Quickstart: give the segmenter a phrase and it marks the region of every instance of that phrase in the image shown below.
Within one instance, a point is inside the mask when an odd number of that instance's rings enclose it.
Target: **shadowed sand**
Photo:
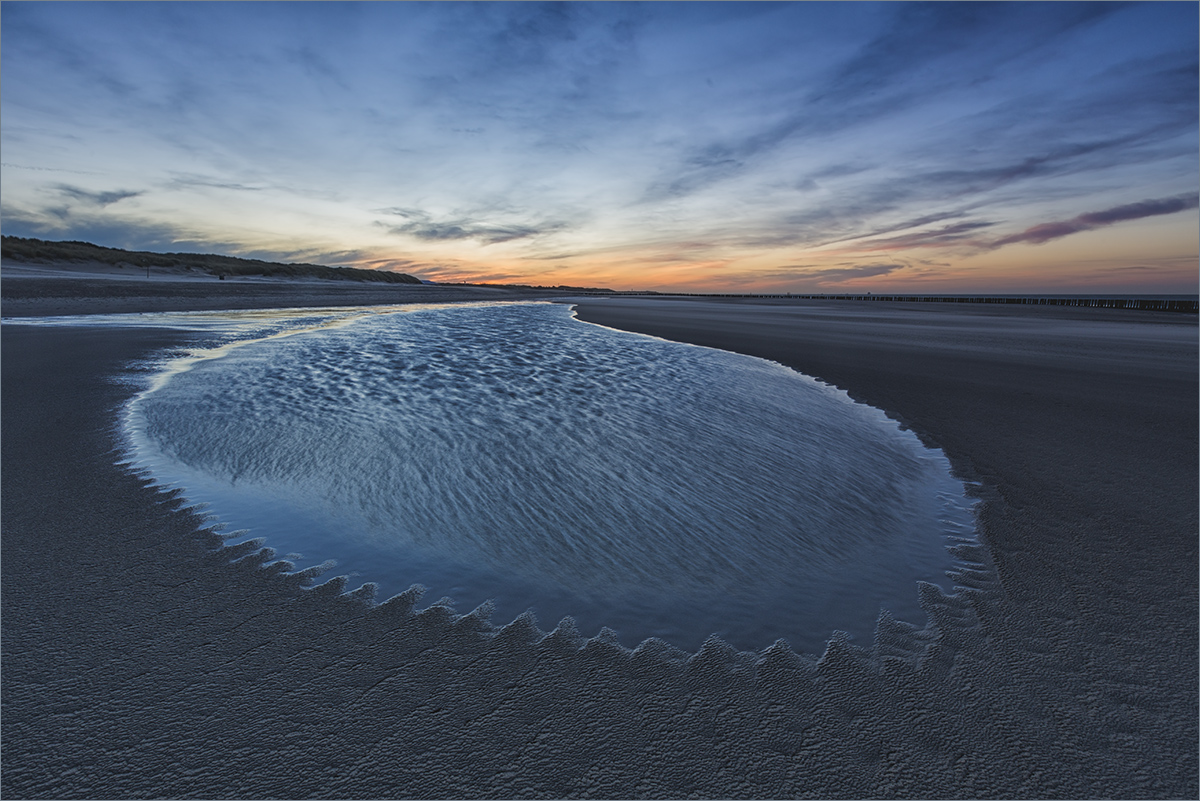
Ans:
[[[1195,797],[1197,793],[1197,330],[1195,317],[1121,311],[1046,308],[950,309],[876,304],[607,299],[580,301],[579,316],[588,321],[771,358],[837,385],[898,418],[945,451],[964,478],[980,481],[982,552],[962,554],[979,565],[956,579],[966,589],[947,597],[928,585],[920,593],[933,622],[922,631],[885,619],[875,642],[859,649],[836,637],[818,661],[777,645],[752,655],[712,642],[691,658],[651,642],[630,653],[601,635],[585,642],[566,626],[547,636],[525,618],[509,624],[436,606],[414,616],[410,593],[372,608],[336,579],[320,586],[264,568],[252,545],[230,552],[193,512],[114,464],[114,411],[134,388],[114,380],[132,359],[185,339],[168,331],[3,327],[3,711],[1,788],[5,797],[567,797]]]

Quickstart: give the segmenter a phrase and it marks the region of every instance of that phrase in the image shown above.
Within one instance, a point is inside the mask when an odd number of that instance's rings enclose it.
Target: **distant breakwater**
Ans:
[[[1065,306],[1175,312],[1195,314],[1200,313],[1200,300],[1188,299],[1155,298],[1025,296],[969,296],[845,294],[747,293],[693,293],[621,292],[622,296],[673,296],[708,298],[755,298],[815,300],[922,302]]]

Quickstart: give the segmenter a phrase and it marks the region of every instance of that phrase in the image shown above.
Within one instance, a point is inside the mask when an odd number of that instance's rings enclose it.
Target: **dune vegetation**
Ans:
[[[160,267],[193,269],[215,276],[297,277],[387,283],[421,284],[420,280],[413,276],[398,272],[298,263],[285,264],[211,254],[161,253],[115,249],[78,241],[44,241],[40,239],[2,236],[2,258],[28,262],[96,262],[112,265],[126,265],[144,268]]]

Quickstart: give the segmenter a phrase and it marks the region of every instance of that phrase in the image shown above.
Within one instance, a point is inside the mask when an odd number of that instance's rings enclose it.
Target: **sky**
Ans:
[[[0,7],[0,225],[4,234],[142,250],[193,252],[395,270],[434,280],[707,292],[1196,293],[1200,282],[1199,4],[1195,3],[325,3],[126,3],[4,2]]]

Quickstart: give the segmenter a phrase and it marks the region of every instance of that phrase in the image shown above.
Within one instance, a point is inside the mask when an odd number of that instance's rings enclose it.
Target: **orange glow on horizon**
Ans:
[[[627,291],[837,294],[843,292],[960,294],[1089,293],[1196,294],[1200,286],[1200,221],[1195,210],[1168,218],[1153,218],[1081,233],[1040,244],[1015,244],[995,249],[964,246],[901,248],[889,242],[878,248],[868,242],[789,253],[782,249],[741,253],[686,243],[595,249],[590,254],[550,259],[533,259],[514,254],[489,258],[486,249],[472,247],[467,253],[448,253],[428,267],[429,254],[388,259],[379,255],[356,262],[353,266],[409,272],[436,282],[593,287]]]

